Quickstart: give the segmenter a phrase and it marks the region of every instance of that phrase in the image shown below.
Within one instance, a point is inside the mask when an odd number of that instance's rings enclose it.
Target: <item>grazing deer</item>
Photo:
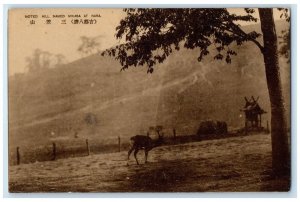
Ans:
[[[147,163],[148,152],[154,148],[163,144],[163,135],[159,135],[157,140],[152,140],[150,137],[142,135],[137,135],[130,138],[131,142],[131,147],[129,151],[128,152],[128,161],[130,156],[130,155],[134,149],[134,156],[137,164],[140,165],[136,156],[139,150],[140,150],[144,149],[145,153],[145,163]]]

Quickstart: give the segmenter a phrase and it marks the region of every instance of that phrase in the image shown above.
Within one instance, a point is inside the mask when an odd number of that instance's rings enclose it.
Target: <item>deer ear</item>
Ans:
[[[246,102],[249,102],[246,96],[244,98]]]
[[[259,95],[256,100],[256,103],[259,99]]]
[[[252,95],[251,97],[254,102],[256,101],[254,97]]]

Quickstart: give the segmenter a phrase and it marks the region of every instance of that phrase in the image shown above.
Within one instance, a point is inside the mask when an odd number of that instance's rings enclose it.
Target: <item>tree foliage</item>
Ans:
[[[82,37],[80,37],[81,43],[82,44],[78,47],[77,51],[81,53],[83,55],[89,55],[98,52],[100,47],[100,43],[98,41],[99,36],[95,37],[80,36]]]
[[[26,57],[27,66],[25,67],[27,68],[29,72],[36,72],[41,70],[48,69],[52,67],[55,67],[63,65],[65,62],[65,56],[61,54],[57,54],[55,55],[47,51],[44,51],[40,49],[35,49],[33,52],[32,56],[28,57]]]
[[[279,50],[279,53],[284,56],[284,57],[288,59],[288,62],[290,62],[290,55],[291,39],[290,29],[287,30],[283,30],[282,32],[282,36],[279,36],[280,40],[279,43],[281,46]]]
[[[216,50],[212,52],[215,60],[224,60],[230,64],[232,56],[238,54],[229,47],[234,43],[241,45],[245,42],[250,41],[254,42],[259,48],[263,48],[256,39],[261,35],[255,31],[248,33],[244,32],[238,24],[239,21],[250,22],[255,22],[258,20],[251,14],[255,13],[254,9],[245,9],[245,15],[239,15],[231,13],[225,8],[218,8],[214,9],[200,8],[170,9],[156,8],[152,9],[148,9],[123,9],[128,15],[120,21],[120,25],[116,29],[116,36],[118,39],[125,38],[125,43],[104,51],[101,55],[107,55],[115,57],[122,65],[122,71],[131,66],[148,66],[148,73],[152,73],[154,65],[158,63],[162,63],[174,50],[180,50],[182,42],[184,48],[191,49],[198,48],[200,52],[197,60],[201,62],[202,58],[210,53],[209,47],[211,46]]]
[[[279,44],[282,46],[279,49],[279,54],[283,55],[284,57],[288,59],[288,62],[290,62],[290,57],[291,39],[291,28],[282,31],[282,35],[278,37],[280,38]],[[281,11],[280,19],[281,18],[282,18],[286,20],[288,22],[290,22],[290,18],[289,9],[284,8],[280,8],[277,10]]]

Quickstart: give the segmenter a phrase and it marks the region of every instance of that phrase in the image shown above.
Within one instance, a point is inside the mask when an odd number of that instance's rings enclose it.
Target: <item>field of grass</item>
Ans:
[[[290,187],[290,177],[275,179],[269,176],[271,161],[271,155],[270,134],[253,134],[248,136],[243,136],[233,137],[215,140],[205,140],[200,142],[196,142],[158,147],[153,149],[149,155],[149,163],[146,164],[136,165],[133,156],[127,163],[127,152],[123,151],[119,153],[100,154],[66,159],[59,159],[56,161],[39,162],[31,164],[24,164],[9,167],[9,188],[10,192],[222,192],[248,192],[271,191],[288,191]],[[139,152],[138,157],[140,162],[143,162],[143,152]]]

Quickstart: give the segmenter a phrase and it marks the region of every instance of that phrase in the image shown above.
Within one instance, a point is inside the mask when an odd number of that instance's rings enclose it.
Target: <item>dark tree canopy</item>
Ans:
[[[238,15],[230,13],[226,8],[218,8],[214,9],[201,8],[169,9],[157,8],[153,9],[123,9],[128,15],[120,21],[120,25],[117,28],[116,38],[125,38],[126,42],[113,48],[107,50],[102,53],[103,55],[107,54],[116,58],[122,64],[122,71],[131,66],[139,66],[148,65],[148,72],[152,73],[154,64],[161,63],[175,50],[179,50],[182,42],[184,48],[191,49],[199,48],[200,51],[198,59],[200,62],[204,56],[210,53],[209,48],[212,44],[215,50],[214,53],[214,59],[222,60],[225,59],[227,63],[231,63],[231,57],[237,53],[229,47],[234,43],[241,45],[247,41],[252,41],[261,49],[263,48],[256,39],[261,35],[255,32],[245,33],[238,24],[239,21],[256,22],[257,18],[253,17],[254,9],[245,9],[245,15]]]

